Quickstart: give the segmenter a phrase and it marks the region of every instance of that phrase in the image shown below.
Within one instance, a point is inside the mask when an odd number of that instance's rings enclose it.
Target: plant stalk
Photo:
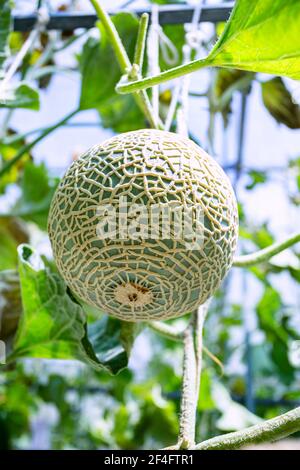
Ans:
[[[35,145],[59,127],[63,125],[80,111],[77,109],[68,114],[62,119],[55,124],[44,129],[34,140],[27,144],[22,147],[11,160],[7,161],[7,162],[0,170],[0,178],[11,169],[13,165],[15,165],[24,155],[26,153],[32,149]]]
[[[181,331],[177,329],[173,326],[166,324],[160,321],[152,321],[147,323],[148,327],[152,329],[154,331],[160,334],[160,335],[172,340],[182,342],[184,337],[184,331]]]
[[[238,267],[246,267],[255,265],[255,264],[268,261],[271,258],[276,255],[295,244],[300,242],[300,233],[296,233],[282,242],[275,243],[267,248],[260,250],[252,254],[239,256],[234,259],[233,266]]]
[[[179,330],[175,327],[171,325],[165,323],[161,321],[152,321],[147,323],[147,325],[150,329],[154,331],[163,337],[178,342],[183,342],[184,336],[184,330]],[[202,350],[220,369],[222,375],[224,372],[224,367],[221,361],[207,348],[202,343]]]
[[[48,20],[48,16],[38,5],[38,19],[33,29],[17,54],[9,68],[6,73],[4,78],[0,84],[0,89],[3,90],[8,84],[20,66],[26,55],[30,50],[32,48],[40,33],[44,29],[46,24]]]
[[[191,321],[184,333],[184,347],[183,370],[183,380],[182,385],[181,406],[180,423],[179,438],[179,449],[188,449],[195,445],[196,408],[197,403],[196,394],[196,383],[197,373],[196,358],[194,344],[194,333],[193,322]]]
[[[89,0],[93,6],[100,21],[102,22],[106,32],[110,40],[120,67],[123,73],[131,69],[131,63],[129,59],[120,37],[116,28],[114,24],[111,20],[109,16],[103,8],[98,0]]]
[[[204,441],[194,447],[195,450],[224,450],[239,449],[247,446],[251,444],[257,444],[277,441],[286,437],[296,432],[300,431],[300,407],[298,407],[293,410],[257,425],[252,426],[244,430],[223,435]]]
[[[207,59],[199,59],[183,65],[178,66],[161,73],[157,75],[140,79],[133,82],[124,81],[124,79],[121,80],[116,87],[116,91],[121,94],[131,93],[146,89],[153,86],[158,85],[164,82],[178,78],[184,75],[189,74],[202,68],[211,66],[211,61]]]
[[[203,333],[203,325],[205,317],[207,311],[208,303],[203,305],[192,315],[190,323],[183,333],[184,348],[183,371],[183,377],[181,401],[180,427],[178,445],[178,449],[188,449],[194,446],[195,441],[196,419],[198,399],[200,390],[200,384],[202,365]]]
[[[109,37],[122,73],[128,75],[132,69],[132,65],[127,54],[120,37],[112,21],[107,13],[103,8],[98,0],[90,0],[90,1],[94,8],[99,19],[102,23]],[[155,118],[149,99],[145,91],[133,95],[138,105],[148,120],[151,126],[155,128],[162,128],[162,124]]]

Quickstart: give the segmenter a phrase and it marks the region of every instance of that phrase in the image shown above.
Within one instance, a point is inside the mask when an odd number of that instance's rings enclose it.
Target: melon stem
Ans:
[[[132,65],[129,58],[118,32],[110,17],[98,0],[89,0],[93,6],[100,21],[101,21],[110,40],[122,73],[126,76],[129,74],[132,69]],[[159,119],[156,119],[146,91],[145,90],[132,94],[136,102],[153,128],[163,129],[163,125]],[[143,28],[147,26],[144,18],[142,26],[142,34],[139,35],[139,41],[144,40],[144,35]],[[141,49],[140,45],[136,45],[136,49]]]
[[[195,435],[196,423],[197,407],[200,390],[202,363],[203,337],[203,325],[208,306],[208,302],[201,306],[193,313],[189,324],[183,334],[184,347],[183,368],[183,376],[181,400],[180,425],[178,445],[178,449],[189,449],[195,445]]]
[[[281,242],[274,243],[268,247],[258,251],[252,254],[239,256],[234,259],[233,266],[238,267],[246,267],[255,265],[259,263],[268,261],[269,259],[297,243],[300,242],[300,232],[289,237],[285,240]]]

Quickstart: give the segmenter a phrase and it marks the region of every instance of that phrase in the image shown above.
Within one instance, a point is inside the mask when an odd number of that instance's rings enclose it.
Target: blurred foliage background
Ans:
[[[46,232],[47,216],[52,195],[64,170],[81,151],[112,134],[147,127],[147,123],[130,95],[117,95],[113,90],[121,75],[107,37],[100,25],[100,30],[40,31],[22,60],[10,87],[0,99],[0,172],[0,340],[5,341],[9,360],[0,370],[0,449],[37,449],[112,449],[161,448],[177,441],[181,376],[182,345],[157,335],[145,326],[126,325],[78,304],[65,290],[53,264]],[[211,354],[205,354],[198,411],[197,441],[228,431],[238,430],[286,411],[300,403],[300,247],[286,251],[264,264],[245,270],[234,268],[213,300],[205,326],[204,343]],[[233,70],[215,70],[196,73],[191,79],[189,136],[215,156],[231,178],[239,200],[240,222],[239,252],[250,252],[267,246],[275,240],[299,229],[300,179],[300,87],[288,80]],[[32,33],[9,30],[9,2],[0,0],[0,77]],[[160,69],[164,70],[181,63],[185,31],[184,24],[163,26],[164,40],[160,55]],[[120,12],[114,16],[114,22],[132,58],[139,21],[134,14]],[[46,2],[50,12],[91,11],[88,2],[62,1]],[[210,49],[224,24],[204,24],[201,28],[203,39],[200,53]],[[160,88],[160,114],[164,119],[174,91],[174,83],[168,83]],[[16,12],[30,13],[34,2],[16,1]],[[20,243],[29,243],[37,249],[38,255],[28,250],[16,252]],[[118,11],[125,6],[116,1],[108,5]],[[60,328],[69,317],[73,319],[66,332]],[[93,345],[97,358],[90,352],[87,340]],[[38,257],[39,272],[31,259]],[[180,327],[185,319],[170,322]],[[133,8],[142,2],[126,2]],[[84,334],[88,327],[89,339]]]

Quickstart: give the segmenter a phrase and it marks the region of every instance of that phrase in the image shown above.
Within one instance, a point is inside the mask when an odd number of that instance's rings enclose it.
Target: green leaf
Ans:
[[[248,172],[248,176],[252,179],[251,180],[246,186],[246,189],[251,190],[259,184],[265,183],[267,179],[267,175],[266,172],[254,170],[252,170]]]
[[[106,316],[89,327],[90,340],[88,336],[85,312],[69,292],[64,282],[57,272],[53,271],[31,247],[23,244],[18,248],[19,258],[19,270],[23,311],[16,336],[12,355],[7,360],[13,360],[20,357],[32,357],[58,359],[78,359],[88,364],[97,370],[106,370],[114,375],[127,365],[130,350],[134,337],[134,326]]]
[[[87,109],[95,108],[99,112],[103,127],[110,128],[117,132],[121,132],[139,129],[145,127],[145,119],[142,113],[136,104],[132,96],[123,96],[115,94],[115,87],[121,76],[121,72],[108,37],[106,32],[101,23],[99,23],[100,36],[100,40],[94,37],[90,37],[84,45],[80,59],[80,68],[82,77],[82,81],[80,101],[80,109]],[[136,17],[128,13],[118,13],[112,19],[118,31],[130,58],[133,57],[138,27],[138,21]]]
[[[30,161],[25,164],[23,175],[20,183],[20,187],[22,192],[20,197],[15,204],[9,211],[10,215],[21,217],[25,220],[32,221],[38,225],[41,229],[46,230],[47,226],[47,221],[50,204],[54,193],[60,179],[51,177],[50,176],[46,167],[44,164],[36,165]]]
[[[7,58],[9,54],[8,43],[8,39],[11,28],[11,17],[10,0],[0,0],[0,79],[3,79],[4,75],[4,65]]]
[[[83,109],[91,109],[97,106],[107,95],[110,96],[113,92],[113,83],[119,75],[118,72],[117,65],[112,58],[113,51],[109,54],[107,50],[99,40],[93,37],[90,37],[83,46],[82,53],[80,57],[81,85],[80,108]]]
[[[263,329],[269,333],[273,333],[276,337],[276,339],[281,341],[285,343],[287,340],[287,333],[282,329],[280,327],[277,317],[281,307],[281,299],[279,294],[276,290],[269,286],[267,286],[263,295],[257,307],[257,312],[259,316],[260,324]]]
[[[136,105],[131,95],[127,95],[120,97],[120,95],[114,94],[111,98],[104,101],[97,107],[101,120],[101,123],[104,128],[110,128],[119,133],[126,132],[142,128],[146,126],[144,117],[140,110]]]
[[[295,104],[290,93],[286,87],[283,81],[280,77],[276,77],[261,84],[263,101],[265,106],[271,115],[275,118],[277,122],[285,125],[291,129],[300,129],[300,109],[299,105]]]
[[[146,443],[152,442],[151,447],[157,448],[155,445],[155,440],[164,444],[164,446],[174,441],[178,435],[178,416],[175,403],[164,398],[162,394],[162,390],[160,384],[153,380],[141,383],[131,385],[130,390],[133,396],[134,403],[139,404],[139,414],[137,423],[132,426],[134,430],[133,444],[138,448],[143,445],[144,440],[146,436]]]
[[[131,347],[135,338],[136,326],[135,324],[127,322],[122,322],[106,315],[104,317],[88,326],[88,338],[93,348],[94,353],[96,357],[96,361],[108,366],[110,368],[111,372],[115,374],[127,366]],[[91,355],[92,360],[95,358]]]
[[[237,0],[230,18],[221,36],[206,60],[209,65],[234,68],[277,75],[283,75],[295,79],[300,79],[300,39],[299,30],[300,2],[292,0],[242,0]]]
[[[100,104],[115,95],[115,86],[121,76],[121,72],[108,37],[103,25],[99,22],[100,39],[93,37],[88,38],[83,47],[82,53],[80,57],[80,69],[82,77],[81,87],[80,106],[81,109],[88,109],[95,108]],[[118,31],[130,58],[134,57],[133,56],[138,27],[138,21],[136,17],[128,13],[119,13],[112,18],[112,20],[115,26]]]
[[[51,358],[59,358],[70,359],[75,357],[81,341],[84,336],[84,314],[80,306],[75,304],[66,292],[66,287],[58,275],[46,268],[44,262],[29,245],[21,245],[18,250],[19,254],[19,270],[23,308],[23,314],[20,322],[14,347],[14,357],[21,357],[25,356]]]
[[[25,83],[20,82],[17,86],[9,86],[3,89],[1,87],[0,96],[0,108],[24,108],[32,110],[39,110],[40,106],[39,97],[38,91],[34,89]]]
[[[20,136],[18,140],[12,140],[18,138],[16,132],[12,129],[8,129],[7,133],[7,137],[0,140],[0,168],[5,165],[8,161],[12,159],[15,155],[26,143],[24,137]],[[28,151],[23,156],[16,164],[11,167],[9,171],[4,174],[0,179],[0,195],[4,192],[7,185],[16,182],[21,172],[26,161],[31,160],[31,155]],[[11,139],[12,141],[8,141]]]
[[[265,291],[256,308],[260,328],[264,331],[271,346],[271,356],[279,374],[283,382],[289,384],[294,376],[294,371],[288,359],[288,344],[289,336],[283,323],[283,321],[279,316],[282,309],[282,303],[281,298],[278,292],[270,286],[266,286]]]

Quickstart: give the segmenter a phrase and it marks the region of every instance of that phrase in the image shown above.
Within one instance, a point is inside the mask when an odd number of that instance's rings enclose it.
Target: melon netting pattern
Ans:
[[[229,180],[218,164],[200,148],[189,140],[172,133],[154,130],[141,130],[122,134],[92,148],[71,165],[62,180],[53,198],[49,218],[49,234],[57,266],[66,283],[82,300],[120,319],[131,321],[165,319],[176,317],[192,311],[207,300],[219,286],[231,265],[237,241],[238,221],[236,200]],[[97,210],[100,204],[111,204],[116,208],[121,197],[126,197],[129,204],[142,204],[148,207],[152,204],[177,204],[185,205],[200,204],[204,214],[203,227],[203,243],[199,249],[191,250],[181,241],[174,239],[160,239],[142,238],[122,240],[118,239],[99,239],[97,232],[98,217]],[[128,291],[128,301],[121,301],[126,293]]]

